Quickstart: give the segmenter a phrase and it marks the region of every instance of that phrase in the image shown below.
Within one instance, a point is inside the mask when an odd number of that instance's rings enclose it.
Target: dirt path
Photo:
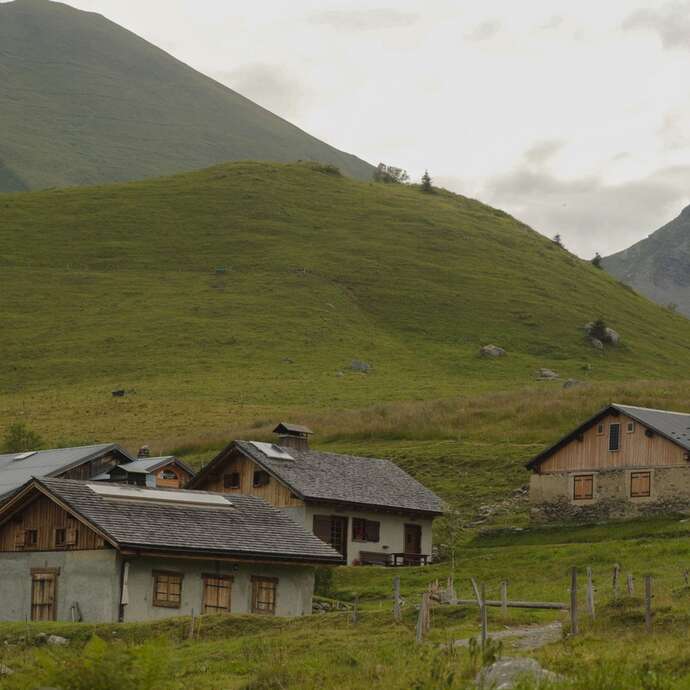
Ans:
[[[506,646],[525,651],[537,649],[562,639],[562,624],[557,621],[544,625],[515,627],[489,633],[490,638],[496,640],[507,640]],[[454,645],[464,647],[469,645],[470,638],[455,641]]]

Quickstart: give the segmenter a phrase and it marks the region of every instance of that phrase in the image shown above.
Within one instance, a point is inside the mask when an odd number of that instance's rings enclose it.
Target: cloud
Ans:
[[[525,154],[524,158],[528,164],[540,166],[550,161],[564,146],[564,142],[560,140],[544,140],[535,143]]]
[[[482,197],[485,201],[505,209],[547,236],[561,234],[569,248],[583,256],[592,256],[596,250],[605,255],[626,248],[651,233],[673,217],[690,202],[688,183],[690,176],[690,166],[679,166],[662,168],[643,178],[616,184],[609,184],[594,176],[564,179],[524,163],[512,171],[488,180],[482,190]]]
[[[419,15],[414,13],[406,12],[391,8],[374,8],[367,10],[326,10],[315,12],[310,15],[310,22],[317,24],[326,25],[336,29],[352,31],[383,30],[407,27],[414,25],[419,21]]]
[[[239,93],[271,111],[286,118],[294,118],[298,116],[304,107],[311,99],[305,87],[281,66],[273,64],[261,63],[249,63],[231,71],[216,73],[215,77],[220,81]]]
[[[690,104],[683,107],[677,108],[667,113],[662,124],[659,129],[658,133],[666,150],[676,151],[690,147]]]
[[[470,40],[478,42],[488,40],[494,37],[502,29],[502,24],[500,20],[496,19],[490,19],[483,22],[477,26],[465,36]]]
[[[557,15],[553,15],[549,20],[539,27],[540,29],[545,30],[550,30],[558,28],[562,25],[564,21],[564,17]]]
[[[657,33],[665,49],[674,49],[678,48],[690,50],[690,2],[672,2],[656,9],[641,9],[628,16],[622,25],[625,30],[647,30]]]

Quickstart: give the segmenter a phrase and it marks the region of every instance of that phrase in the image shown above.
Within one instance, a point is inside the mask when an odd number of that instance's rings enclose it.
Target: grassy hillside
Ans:
[[[98,188],[6,195],[0,205],[0,269],[3,275],[0,386],[0,428],[22,419],[52,444],[116,439],[135,449],[146,442],[157,452],[176,450],[198,464],[231,437],[265,436],[280,417],[311,424],[322,447],[391,456],[471,514],[478,503],[502,497],[524,482],[523,461],[608,400],[690,409],[684,378],[690,361],[690,322],[649,302],[500,211],[444,191],[426,195],[417,188],[357,182],[316,164],[235,163],[172,178]],[[601,353],[587,344],[581,325],[600,316],[621,333],[621,346]],[[480,359],[478,348],[488,342],[507,348],[506,358]],[[562,375],[560,382],[536,381],[538,367],[551,367]],[[372,364],[368,375],[351,370],[353,359]],[[564,378],[578,378],[584,385],[563,391]],[[128,391],[123,399],[110,396],[117,387]]]
[[[63,4],[46,0],[18,0],[0,5],[0,127],[0,192],[137,179],[195,169],[228,160],[316,160],[337,165],[346,173],[366,180],[374,169],[365,162],[325,144],[231,90],[197,72],[137,36],[97,14],[79,11]]]
[[[604,259],[602,265],[613,275],[663,306],[674,308],[690,317],[690,205],[675,219],[643,240],[624,250]]]

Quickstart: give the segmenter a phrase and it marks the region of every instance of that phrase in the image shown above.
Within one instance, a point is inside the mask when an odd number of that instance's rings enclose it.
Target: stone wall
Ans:
[[[591,522],[676,513],[690,514],[690,466],[673,467],[639,467],[608,470],[568,472],[557,472],[542,474],[533,474],[530,481],[531,518],[536,521],[572,522]],[[651,489],[649,497],[630,497],[631,472],[649,471],[651,475]],[[574,477],[581,474],[594,474],[593,499],[574,500]]]

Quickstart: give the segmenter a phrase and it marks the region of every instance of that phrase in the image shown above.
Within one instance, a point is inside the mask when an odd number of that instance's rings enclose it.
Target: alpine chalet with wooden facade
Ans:
[[[533,517],[538,520],[592,520],[631,517],[657,513],[690,512],[690,414],[616,404],[611,404],[596,414],[531,461],[527,466],[532,472],[530,483],[530,499]]]

